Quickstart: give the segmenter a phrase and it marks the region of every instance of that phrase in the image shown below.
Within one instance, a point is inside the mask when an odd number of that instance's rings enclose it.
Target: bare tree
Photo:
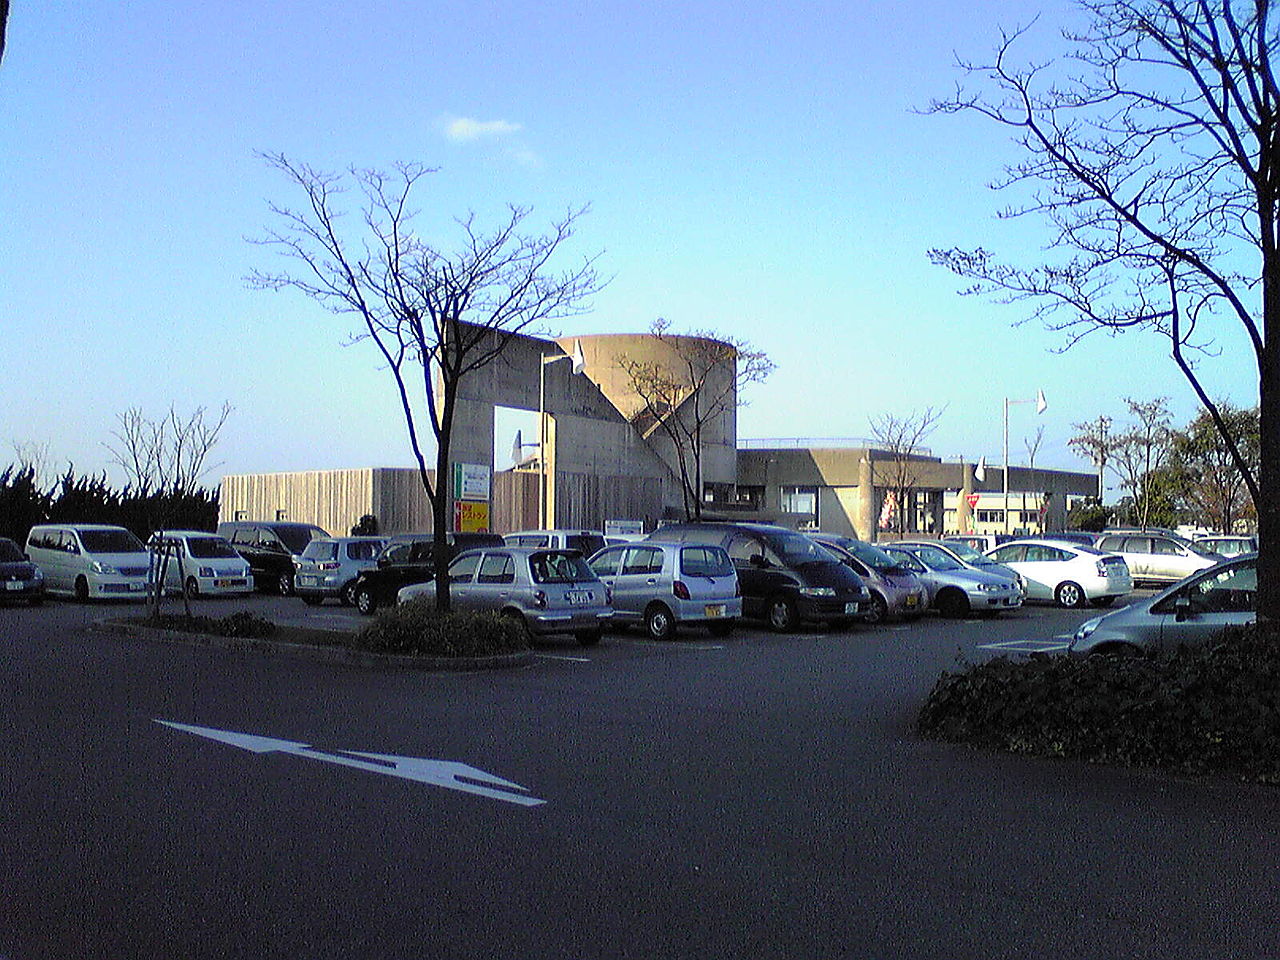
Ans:
[[[675,452],[686,520],[702,518],[704,435],[710,425],[744,403],[742,395],[746,386],[766,380],[776,366],[766,356],[742,340],[702,330],[683,335],[671,334],[669,322],[659,317],[651,326],[650,336],[665,348],[655,359],[616,358],[616,364],[627,376],[631,389],[643,404],[632,420],[647,435],[658,429],[668,438]]]
[[[354,339],[372,341],[393,377],[414,458],[433,513],[438,610],[449,610],[447,533],[448,468],[455,407],[461,380],[497,359],[514,335],[584,311],[586,300],[599,289],[593,257],[560,274],[550,272],[550,259],[571,238],[586,207],[568,211],[543,235],[521,233],[530,208],[510,205],[505,220],[490,232],[480,229],[473,214],[456,220],[461,235],[457,249],[449,253],[414,233],[412,200],[415,189],[432,170],[420,164],[398,164],[390,172],[352,169],[345,174],[324,173],[275,153],[262,158],[302,193],[304,202],[298,209],[270,204],[279,226],[259,241],[296,263],[295,271],[256,272],[247,279],[256,289],[296,289],[337,314],[355,314],[361,325]],[[435,482],[431,477],[423,447],[423,420],[435,440]],[[361,215],[356,222],[345,218],[344,194],[355,186]]]
[[[1018,65],[1013,53],[1025,30],[1004,33],[992,62],[960,64],[985,85],[977,94],[963,88],[932,107],[938,113],[975,112],[1010,130],[1027,158],[1009,169],[997,188],[1025,188],[1030,196],[1002,212],[1005,217],[1036,215],[1049,223],[1063,258],[1028,267],[1005,264],[985,250],[934,249],[930,259],[975,282],[966,292],[993,294],[1001,301],[1031,303],[1030,316],[1065,334],[1067,347],[1094,331],[1150,330],[1169,338],[1173,359],[1212,419],[1258,510],[1260,525],[1259,618],[1280,620],[1280,501],[1261,492],[1263,480],[1242,455],[1219,409],[1202,385],[1192,360],[1213,354],[1213,332],[1224,324],[1245,335],[1258,369],[1262,463],[1280,462],[1280,369],[1266,331],[1280,328],[1280,90],[1271,60],[1279,40],[1270,0],[1079,0],[1090,24],[1079,32],[1066,32],[1067,69],[1053,63]]]
[[[1117,438],[1111,433],[1112,417],[1100,414],[1097,420],[1072,424],[1072,428],[1078,432],[1067,441],[1069,447],[1079,455],[1088,459],[1098,470],[1098,507],[1102,506],[1105,488],[1105,470],[1116,448]]]
[[[157,419],[148,418],[140,408],[131,408],[116,416],[120,428],[112,433],[115,442],[105,444],[114,461],[126,474],[129,482],[142,496],[150,492],[189,495],[195,491],[202,477],[214,466],[208,459],[233,408],[225,402],[216,415],[206,416],[207,410],[202,405],[185,417],[179,415],[173,405],[164,417]]]
[[[1028,465],[1031,476],[1031,484],[1034,490],[1037,486],[1037,475],[1035,471],[1035,463],[1038,452],[1042,444],[1045,430],[1044,426],[1040,424],[1032,438],[1024,438],[1023,443],[1028,455]],[[1046,503],[1047,491],[1039,491],[1036,495],[1039,499],[1038,509],[1041,513],[1041,529],[1043,529],[1043,519],[1044,511],[1048,509]],[[1024,490],[1021,497],[1021,513],[1026,514],[1026,491]]]
[[[50,459],[50,446],[48,441],[39,442],[31,441],[13,441],[11,445],[21,471],[30,470],[33,480],[38,484],[42,485],[48,482],[48,478]]]
[[[888,413],[869,419],[871,437],[889,456],[888,460],[873,461],[873,478],[876,485],[885,488],[894,505],[892,521],[895,531],[900,535],[908,532],[916,488],[919,483],[918,468],[920,464],[923,443],[936,427],[944,409],[927,408],[901,416]]]
[[[0,59],[2,59],[4,51],[10,5],[10,0],[0,0]]]
[[[1150,401],[1124,400],[1135,420],[1130,429],[1117,436],[1113,456],[1114,468],[1120,478],[1122,488],[1128,490],[1132,498],[1135,515],[1130,519],[1142,528],[1149,524],[1152,507],[1154,485],[1158,480],[1158,474],[1168,463],[1172,449],[1171,417],[1167,405],[1167,398],[1161,397]]]

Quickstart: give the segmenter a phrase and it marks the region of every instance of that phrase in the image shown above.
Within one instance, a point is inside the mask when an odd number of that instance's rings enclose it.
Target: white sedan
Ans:
[[[1007,543],[986,552],[987,556],[1015,570],[1025,578],[1028,599],[1052,600],[1065,607],[1081,607],[1087,602],[1100,607],[1109,605],[1118,597],[1126,596],[1132,591],[1133,583],[1129,569],[1123,557],[1078,544],[1058,541],[1029,539]]]

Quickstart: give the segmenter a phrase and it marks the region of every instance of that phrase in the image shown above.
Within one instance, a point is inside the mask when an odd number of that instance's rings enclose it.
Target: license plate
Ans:
[[[849,615],[853,615],[858,613],[859,604],[855,602],[849,602],[845,604],[845,614]]]
[[[708,618],[715,618],[724,617],[726,612],[725,605],[721,604],[715,605],[704,605],[704,615]]]
[[[918,596],[913,594],[906,597],[905,602],[905,607],[914,607],[918,605]]]
[[[26,584],[21,581],[6,581],[6,589],[12,591],[22,590]]]
[[[145,583],[131,583],[127,585],[130,592],[142,592],[146,590],[147,586]]]
[[[239,585],[240,581],[233,579],[220,579],[215,581],[215,586],[219,588],[227,588]]]
[[[311,576],[299,576],[297,579],[297,583],[304,585],[310,585],[316,582],[317,577]],[[231,581],[218,581],[218,586],[231,586]]]
[[[590,603],[592,596],[590,592],[582,591],[568,591],[565,596],[568,605],[586,605]]]

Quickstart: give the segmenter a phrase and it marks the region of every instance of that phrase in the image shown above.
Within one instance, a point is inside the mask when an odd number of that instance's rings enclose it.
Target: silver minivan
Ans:
[[[114,525],[69,523],[33,525],[28,535],[25,552],[45,573],[47,593],[71,594],[78,600],[117,598],[144,599],[147,589],[150,557],[144,544],[126,528]]]
[[[656,640],[670,640],[680,622],[704,625],[716,636],[729,635],[742,612],[742,599],[735,569],[724,548],[714,545],[643,541],[606,547],[589,560],[592,570],[611,591],[615,624],[643,624],[649,636]]]
[[[494,547],[467,551],[454,558],[448,569],[450,602],[458,610],[494,611],[521,624],[531,636],[572,633],[582,646],[596,645],[612,615],[607,589],[577,550]],[[437,583],[433,580],[402,587],[396,599],[401,605],[419,598],[434,601]]]

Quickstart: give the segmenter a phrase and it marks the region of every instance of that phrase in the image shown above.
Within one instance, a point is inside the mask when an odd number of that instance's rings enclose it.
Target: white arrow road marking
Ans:
[[[460,762],[351,751],[328,753],[312,749],[308,744],[156,719],[159,724],[257,753],[280,752],[475,794],[527,806],[544,804],[545,800],[504,791],[528,791],[526,787]]]

